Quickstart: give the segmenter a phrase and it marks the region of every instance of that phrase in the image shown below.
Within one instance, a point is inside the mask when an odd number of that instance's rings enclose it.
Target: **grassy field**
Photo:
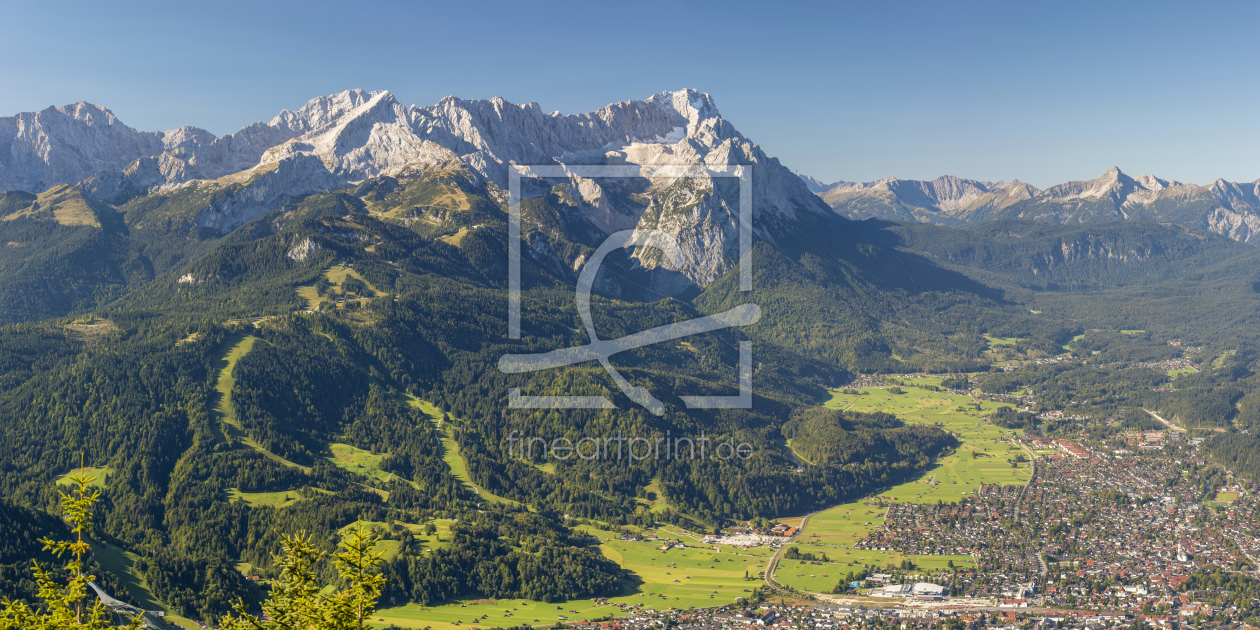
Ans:
[[[221,421],[234,428],[243,431],[242,426],[231,403],[231,391],[235,384],[235,380],[232,372],[237,362],[250,351],[258,338],[244,333],[238,333],[226,340],[227,350],[218,362],[219,374],[216,385],[216,390],[218,394],[214,409]]]
[[[916,503],[955,502],[987,483],[1025,484],[1031,471],[1027,463],[1013,469],[1008,460],[1023,452],[1007,440],[1017,432],[993,426],[979,417],[1003,405],[991,402],[980,402],[980,410],[970,397],[912,387],[903,387],[904,394],[892,394],[885,388],[864,388],[861,395],[845,394],[836,389],[824,406],[862,412],[881,411],[894,414],[908,423],[935,424],[959,437],[962,443],[956,452],[943,458],[921,478],[881,491],[878,496],[887,501]],[[854,549],[853,544],[884,523],[884,509],[857,501],[827,510],[811,517],[805,529],[794,542],[805,553],[825,553],[832,562],[816,565],[794,561],[782,561],[776,573],[776,580],[796,588],[817,592],[830,590],[844,574],[862,565],[886,566],[908,559],[924,569],[944,569],[951,560],[957,566],[974,566],[970,556],[904,556],[898,553]],[[940,378],[902,379],[912,385],[939,385]]]
[[[213,412],[219,421],[215,435],[221,440],[233,440],[238,441],[274,460],[289,466],[309,471],[308,467],[301,466],[272,453],[247,436],[231,402],[231,394],[235,381],[232,373],[236,363],[252,349],[258,338],[240,331],[228,338],[225,342],[226,350],[217,363],[218,375],[216,386],[216,399]]]
[[[986,337],[990,346],[996,346],[1005,345],[1007,346],[1014,345],[1020,340],[1019,338],[1011,337],[1002,338]]]
[[[106,485],[108,477],[113,471],[113,467],[92,467],[90,466],[73,470],[56,478],[56,484],[60,486],[72,486],[73,482],[68,477],[75,472],[85,473],[90,477],[94,478],[88,486],[102,488]]]
[[[92,544],[93,556],[101,566],[119,579],[126,592],[122,593],[109,593],[115,597],[149,611],[162,610],[166,612],[165,621],[174,623],[189,630],[198,630],[199,626],[196,622],[177,615],[152,594],[146,578],[135,566],[135,561],[140,558],[136,555],[104,542],[96,542]]]
[[[458,231],[454,234],[440,237],[440,240],[454,246],[458,247],[464,238],[468,233],[468,227],[460,227]]]
[[[613,604],[641,605],[653,609],[708,607],[729,604],[765,583],[756,577],[764,568],[771,553],[766,547],[747,550],[703,546],[686,538],[688,547],[663,549],[660,542],[624,542],[611,532],[583,526],[580,528],[599,536],[601,553],[615,561],[632,574],[623,594],[607,599]],[[426,607],[413,604],[379,611],[373,618],[377,623],[391,623],[405,627],[431,626],[436,630],[499,627],[521,625],[554,625],[563,614],[570,621],[587,620],[623,614],[615,606],[597,604],[592,598],[553,604],[523,600],[467,600]],[[673,535],[663,529],[657,533],[663,537]],[[745,571],[751,579],[745,580]]]
[[[1190,368],[1184,368],[1182,369],[1178,369],[1166,370],[1166,375],[1173,379],[1175,379],[1181,375],[1188,374],[1197,373],[1197,370]]]
[[[448,519],[431,519],[425,523],[434,525],[435,533],[431,534],[424,534],[425,525],[419,524],[398,522],[392,523],[373,521],[362,521],[361,526],[373,530],[382,537],[396,525],[410,532],[425,549],[436,549],[451,546],[451,527],[455,521]],[[402,542],[395,540],[380,540],[374,550],[384,552],[384,559],[391,560],[401,552]],[[340,532],[343,536],[361,523],[351,523],[341,528]]]
[[[331,463],[350,472],[366,476],[384,482],[389,480],[392,475],[380,469],[380,463],[389,453],[377,454],[342,443],[331,443],[328,448],[330,454],[325,458]]]
[[[229,488],[227,492],[230,500],[239,499],[254,507],[264,507],[283,508],[298,502],[303,498],[296,490],[269,492],[243,492],[235,488]]]
[[[501,497],[490,492],[474,483],[469,472],[467,463],[453,437],[453,427],[443,424],[444,412],[435,405],[411,395],[407,395],[408,404],[420,410],[440,432],[443,449],[443,458],[451,470],[454,476],[483,498],[491,502],[515,504],[512,500]]]
[[[342,291],[344,283],[349,276],[362,281],[368,286],[373,296],[361,296],[360,301],[364,301],[368,298],[383,296],[384,292],[380,291],[355,271],[344,263],[340,263],[323,272],[323,277],[329,281],[338,292]],[[315,309],[324,298],[320,296],[314,284],[303,286],[299,286],[296,290],[299,296],[306,300],[308,309]],[[344,299],[339,303],[344,305]]]
[[[655,513],[663,513],[669,510],[670,506],[664,495],[660,487],[660,480],[657,478],[644,488],[648,497],[636,499],[640,503],[650,506],[650,510]]]
[[[1240,498],[1240,492],[1218,492],[1215,497],[1215,501],[1224,503],[1228,503],[1236,501]]]
[[[100,227],[99,218],[77,186],[69,184],[60,184],[53,187],[37,195],[31,204],[22,209],[12,212],[2,218],[7,221],[23,217],[54,219],[58,224],[70,226],[83,225]]]
[[[64,328],[80,339],[89,342],[93,342],[98,341],[117,330],[116,324],[110,320],[91,317],[86,318],[82,318],[64,326]]]

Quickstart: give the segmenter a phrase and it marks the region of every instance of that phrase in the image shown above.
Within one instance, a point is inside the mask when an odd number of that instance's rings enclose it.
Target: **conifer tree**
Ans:
[[[320,595],[323,585],[318,582],[313,568],[326,556],[312,544],[309,536],[304,532],[292,536],[281,535],[282,553],[276,555],[276,566],[282,570],[262,608],[263,618],[249,614],[245,602],[238,602],[235,607],[237,615],[227,615],[220,623],[221,630],[362,630],[364,619],[373,612],[386,580],[378,572],[382,554],[373,551],[379,538],[367,531],[361,523],[339,541],[339,550],[331,556],[345,585],[331,596]]]
[[[89,488],[96,478],[90,476],[82,466],[67,477],[75,488],[69,493],[59,491],[63,516],[69,523],[76,538],[72,541],[56,541],[49,538],[40,539],[45,549],[60,558],[68,553],[71,558],[64,567],[71,579],[63,586],[50,571],[34,560],[32,570],[38,585],[38,598],[41,604],[33,608],[24,602],[5,600],[0,607],[0,630],[66,630],[83,628],[95,630],[103,630],[114,627],[114,613],[98,600],[89,610],[86,604],[89,585],[97,576],[84,573],[85,558],[92,549],[86,539],[92,528],[92,507],[100,499],[100,490]],[[142,620],[138,615],[129,626],[132,630],[142,627]]]

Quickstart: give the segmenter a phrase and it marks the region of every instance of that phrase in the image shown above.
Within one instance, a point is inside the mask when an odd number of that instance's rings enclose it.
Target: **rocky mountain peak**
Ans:
[[[845,182],[825,183],[813,177],[798,173],[798,175],[806,185],[811,192],[818,193],[822,193],[830,188]]]
[[[752,165],[754,230],[768,241],[791,230],[799,213],[832,214],[804,183],[725,120],[710,95],[691,89],[659,92],[644,99],[613,103],[592,112],[575,114],[545,113],[537,103],[515,104],[501,97],[478,101],[447,97],[428,107],[403,106],[389,92],[354,89],[312,99],[296,110],[283,110],[267,123],[255,123],[222,138],[192,126],[163,132],[140,132],[123,125],[104,109],[84,103],[21,117],[46,118],[36,138],[25,124],[19,132],[16,118],[0,120],[0,144],[10,138],[22,158],[0,156],[0,186],[39,191],[53,183],[80,183],[84,193],[97,202],[118,205],[136,197],[199,180],[213,180],[212,187],[241,183],[244,188],[216,197],[192,219],[200,227],[226,232],[304,196],[383,176],[414,176],[432,166],[457,164],[469,174],[473,185],[491,181],[501,190],[508,186],[508,164]],[[652,211],[641,201],[623,199],[614,213],[598,182],[573,181],[577,199],[596,200],[577,209],[598,229],[627,226],[664,230],[679,237],[686,281],[704,286],[729,269],[737,243],[738,186],[732,181],[662,180],[651,182]]]
[[[112,111],[105,107],[84,101],[80,101],[75,103],[63,106],[46,108],[43,112],[56,112],[67,116],[77,121],[81,121],[89,125],[107,125],[120,124]]]
[[[335,94],[323,96],[312,99],[296,111],[282,110],[268,125],[304,133],[325,127],[355,113],[383,102],[388,103],[396,102],[392,94],[386,91],[367,91],[360,89],[352,89]]]
[[[142,156],[160,154],[164,149],[160,134],[137,131],[125,125],[104,107],[83,102],[0,118],[0,145],[8,148],[0,154],[0,189],[41,192],[56,184],[75,183],[101,170],[118,170]]]
[[[818,194],[839,214],[852,218],[876,217],[904,221],[920,221],[949,225],[960,225],[997,219],[1020,219],[1054,223],[1083,223],[1104,221],[1153,220],[1176,223],[1225,235],[1236,240],[1251,242],[1260,236],[1260,182],[1234,183],[1219,179],[1209,186],[1199,186],[1149,175],[1131,177],[1113,166],[1094,179],[1067,182],[1041,190],[1017,180],[993,184],[948,176],[922,182],[887,179],[861,184],[842,183]],[[960,193],[971,187],[987,187],[989,192],[970,201]],[[960,206],[949,204],[952,197],[966,202]]]

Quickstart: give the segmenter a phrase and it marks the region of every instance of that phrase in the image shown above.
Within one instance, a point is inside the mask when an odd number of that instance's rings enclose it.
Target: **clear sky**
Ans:
[[[1133,175],[1148,174],[1206,185],[1219,177],[1234,181],[1260,180],[1260,3],[986,2],[743,3],[561,2],[206,2],[0,2],[0,116],[83,100],[105,105],[132,127],[149,130],[192,124],[221,134],[299,106],[314,96],[355,88],[391,90],[404,103],[431,104],[446,95],[539,103],[544,109],[575,113],[665,90],[692,87],[711,94],[726,119],[789,167],[827,181],[876,179],[887,176],[921,179],[947,174],[980,179],[1020,179],[1042,187],[1072,179],[1091,179],[1114,165]]]

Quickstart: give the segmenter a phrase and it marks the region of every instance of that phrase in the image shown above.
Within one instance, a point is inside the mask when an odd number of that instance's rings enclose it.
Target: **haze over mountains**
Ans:
[[[855,219],[876,217],[902,221],[916,221],[951,226],[994,220],[1021,219],[1061,224],[1134,220],[1147,220],[1175,223],[1221,234],[1242,242],[1252,242],[1260,229],[1260,182],[1236,183],[1218,180],[1208,187],[1145,176],[1133,178],[1114,167],[1092,180],[1067,182],[1042,190],[1017,180],[1010,182],[988,182],[945,176],[929,181],[886,179],[864,183],[840,182],[827,184],[802,176],[807,185],[841,215]]]

